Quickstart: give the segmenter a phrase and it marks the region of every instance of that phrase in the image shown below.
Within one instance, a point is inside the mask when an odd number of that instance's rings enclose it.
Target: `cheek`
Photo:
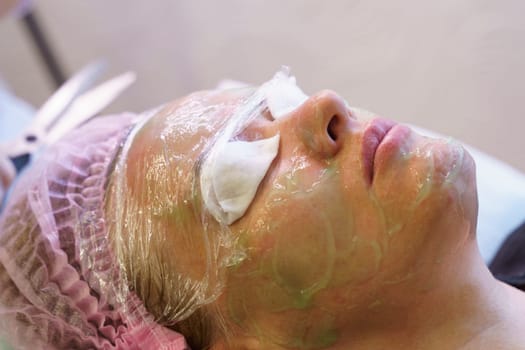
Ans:
[[[277,226],[274,246],[263,259],[264,263],[271,265],[271,278],[289,295],[293,297],[295,307],[305,307],[310,303],[314,294],[327,286],[332,277],[336,255],[336,234],[330,216],[325,213],[313,204],[307,205],[303,201],[302,205],[286,212],[285,216]]]
[[[333,176],[330,171],[305,164],[303,159],[296,159],[297,163],[290,172],[282,173],[275,178],[270,188],[257,204],[255,210],[250,213],[251,219],[249,226],[250,248],[259,264],[256,269],[275,284],[294,301],[288,307],[295,307],[308,304],[313,294],[327,285],[332,275],[335,257],[337,229],[340,225],[334,220],[344,209],[334,197],[335,193],[326,185],[326,180]]]
[[[332,211],[325,207],[326,200],[323,196],[333,194],[327,191],[317,192],[298,192],[279,201],[274,201],[275,197],[269,196],[265,206],[253,214],[257,215],[257,219],[245,231],[248,258],[235,271],[231,271],[227,293],[229,315],[242,327],[257,332],[271,343],[283,344],[283,340],[293,338],[301,341],[305,346],[300,348],[323,348],[334,341],[336,336],[334,318],[331,314],[317,308],[317,295],[330,286],[333,280],[338,258],[338,246],[342,241],[336,228],[334,219],[342,209]],[[322,193],[322,198],[315,196]],[[293,348],[299,346],[293,343]]]
[[[357,195],[349,199],[343,190],[343,183],[338,172],[329,167],[321,172],[317,172],[314,167],[304,167],[295,167],[295,172],[284,173],[275,178],[271,189],[252,208],[245,226],[245,237],[250,257],[234,275],[243,280],[244,290],[253,289],[241,298],[252,305],[250,307],[260,308],[264,304],[268,310],[297,309],[308,308],[317,293],[323,289],[346,284],[356,284],[370,278],[378,269],[382,248],[379,235],[382,231],[377,224],[380,220],[374,215],[373,206]],[[354,215],[354,207],[358,215]]]
[[[240,320],[249,316],[243,314],[245,309],[267,312],[278,312],[286,310],[301,310],[310,309],[314,295],[329,284],[332,278],[336,257],[338,240],[337,236],[339,224],[334,220],[345,209],[340,205],[335,205],[338,201],[333,190],[325,185],[325,179],[331,178],[330,170],[316,170],[313,166],[305,167],[299,162],[292,172],[281,173],[271,183],[271,188],[264,189],[264,196],[260,196],[241,225],[240,240],[244,242],[248,256],[242,264],[232,271],[229,286],[230,311]],[[243,288],[235,288],[237,284],[242,284]]]

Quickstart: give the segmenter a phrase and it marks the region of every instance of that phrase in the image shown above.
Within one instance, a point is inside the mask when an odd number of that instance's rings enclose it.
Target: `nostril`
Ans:
[[[333,141],[337,141],[338,136],[338,132],[340,121],[340,117],[337,115],[333,115],[328,124],[327,128],[327,132],[329,136]]]

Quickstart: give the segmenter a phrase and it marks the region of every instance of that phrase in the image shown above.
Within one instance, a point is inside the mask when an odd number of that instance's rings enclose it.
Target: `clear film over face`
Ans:
[[[320,349],[336,344],[346,336],[345,327],[372,319],[375,312],[400,307],[400,296],[410,288],[433,288],[432,271],[443,268],[439,261],[461,244],[460,239],[446,236],[442,232],[474,232],[477,207],[473,163],[469,155],[454,141],[423,138],[406,127],[380,118],[364,118],[333,91],[322,91],[307,97],[285,72],[279,72],[273,79],[257,88],[197,93],[165,106],[154,114],[136,133],[123,152],[127,153],[114,189],[122,194],[121,216],[125,218],[130,206],[140,207],[139,214],[144,216],[136,232],[143,236],[141,248],[170,256],[168,270],[173,284],[187,286],[179,315],[182,319],[200,306],[215,303],[234,332],[255,337],[259,343],[297,349]],[[366,315],[356,320],[356,314]]]

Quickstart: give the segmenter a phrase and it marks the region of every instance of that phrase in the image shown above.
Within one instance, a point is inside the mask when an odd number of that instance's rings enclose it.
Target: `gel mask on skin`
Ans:
[[[308,97],[296,84],[295,77],[289,76],[288,70],[284,69],[275,74],[271,80],[265,83],[249,98],[247,102],[238,108],[216,141],[202,165],[200,175],[200,185],[202,197],[206,208],[219,223],[229,225],[243,216],[253,200],[260,183],[266,174],[278,151],[280,138],[278,134],[270,138],[253,141],[239,141],[234,139],[249,123],[260,114],[252,112],[265,103],[273,119],[278,119],[299,107]]]

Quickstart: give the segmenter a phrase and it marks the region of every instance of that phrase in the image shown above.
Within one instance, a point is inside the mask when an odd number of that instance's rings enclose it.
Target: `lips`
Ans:
[[[396,124],[395,122],[385,119],[377,118],[370,121],[364,131],[362,141],[362,157],[364,176],[368,183],[372,184],[374,176],[374,163],[377,149],[387,134]]]

